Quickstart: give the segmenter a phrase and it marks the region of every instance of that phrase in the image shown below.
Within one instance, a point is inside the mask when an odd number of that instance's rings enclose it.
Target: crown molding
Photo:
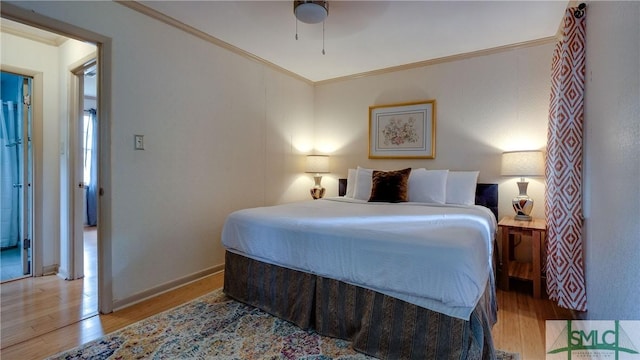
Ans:
[[[331,83],[344,81],[390,73],[400,71],[418,68],[438,64],[468,59],[483,56],[491,55],[523,48],[537,46],[557,42],[556,36],[553,36],[535,40],[497,47],[443,57],[417,62],[396,66],[335,78],[315,82],[314,85],[323,85]]]
[[[26,31],[9,26],[3,23],[0,27],[0,32],[10,34],[19,37],[38,42],[48,45],[57,47],[61,45],[69,39],[62,36],[57,36],[54,38],[47,38],[39,35],[35,33]]]

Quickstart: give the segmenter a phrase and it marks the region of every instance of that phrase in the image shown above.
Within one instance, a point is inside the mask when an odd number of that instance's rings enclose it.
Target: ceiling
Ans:
[[[297,22],[293,14],[293,1],[139,1],[144,5],[264,60],[314,82],[348,76],[456,55],[543,39],[555,36],[569,1],[355,1],[329,0],[329,15],[325,22],[324,56],[323,53],[322,24],[308,24]],[[296,22],[298,37],[296,41]]]
[[[324,56],[323,50],[323,24],[308,24],[297,22],[293,14],[293,1],[151,1],[138,1],[143,10],[151,9],[207,34],[231,46],[313,82],[317,82],[375,71],[452,56],[555,37],[568,0],[538,1],[361,1],[329,0],[329,17],[325,21]],[[53,44],[63,42],[65,38],[36,29],[36,38],[45,39]],[[27,34],[29,28],[2,19],[3,32],[16,25],[20,33]]]

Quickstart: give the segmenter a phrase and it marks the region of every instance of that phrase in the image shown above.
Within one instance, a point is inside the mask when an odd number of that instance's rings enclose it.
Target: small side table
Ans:
[[[512,217],[503,217],[498,224],[501,233],[502,249],[502,260],[501,287],[508,292],[509,288],[509,278],[516,278],[533,281],[533,298],[540,298],[541,294],[542,277],[541,260],[541,250],[546,240],[546,223],[544,219],[535,218],[530,221],[524,221],[516,220]],[[532,259],[531,263],[514,262],[513,251],[514,247],[511,243],[512,234],[514,236],[531,235]]]

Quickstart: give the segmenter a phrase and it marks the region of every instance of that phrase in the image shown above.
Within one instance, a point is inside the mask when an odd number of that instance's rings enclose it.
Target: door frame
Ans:
[[[99,186],[98,209],[98,244],[97,248],[98,264],[98,309],[100,313],[109,313],[113,311],[112,264],[111,227],[112,200],[111,195],[111,152],[110,148],[111,106],[111,93],[112,43],[110,38],[92,31],[81,28],[8,3],[3,3],[0,9],[0,16],[15,21],[82,41],[92,42],[97,48],[97,65],[98,77],[97,81],[98,93],[97,100],[98,106],[97,115],[100,120],[99,125],[99,158],[98,181]],[[34,202],[34,207],[42,209],[42,197],[41,188],[37,185],[38,181],[42,181],[42,163],[34,162]],[[36,212],[33,222],[41,224],[42,212]],[[42,234],[42,229],[40,224],[35,230],[34,236],[40,238]],[[34,246],[34,263],[37,254],[42,261],[40,252]],[[43,141],[41,131],[37,139]],[[34,127],[36,113],[34,108]],[[42,116],[42,108],[39,115]],[[42,127],[41,122],[38,126]]]

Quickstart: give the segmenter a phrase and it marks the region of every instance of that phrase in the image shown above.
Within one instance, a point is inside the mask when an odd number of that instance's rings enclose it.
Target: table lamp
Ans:
[[[329,172],[329,156],[325,155],[308,155],[306,159],[306,173],[315,173],[314,177],[315,185],[310,190],[311,195],[314,200],[322,198],[324,196],[325,190],[321,185],[321,181],[322,177],[320,174]]]
[[[521,178],[518,183],[519,195],[512,199],[512,204],[516,214],[514,220],[532,221],[530,214],[535,201],[527,195],[528,182],[524,180],[527,177],[544,176],[544,161],[542,151],[533,150],[535,151],[511,151],[502,153],[502,161],[501,174],[504,176],[516,176]]]

